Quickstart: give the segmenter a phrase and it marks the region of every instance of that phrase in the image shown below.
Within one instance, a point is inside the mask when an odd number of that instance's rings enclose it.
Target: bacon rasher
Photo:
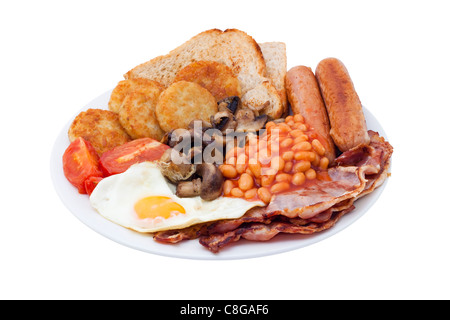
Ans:
[[[388,171],[393,150],[392,146],[375,132],[369,130],[370,144],[354,148],[343,153],[336,160],[336,166],[329,168],[328,173],[330,180],[318,180],[316,184],[274,196],[268,206],[253,208],[240,218],[229,220],[223,220],[178,230],[159,232],[154,235],[155,240],[162,243],[175,243],[189,239],[199,239],[200,243],[214,253],[219,252],[223,247],[240,239],[245,239],[255,241],[266,241],[271,239],[279,233],[311,234],[323,231],[334,226],[342,216],[354,210],[353,202],[359,198],[370,193],[382,184],[388,176]]]

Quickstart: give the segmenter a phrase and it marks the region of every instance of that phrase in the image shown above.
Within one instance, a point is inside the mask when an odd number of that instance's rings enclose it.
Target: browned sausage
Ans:
[[[292,67],[287,73],[286,78],[286,88],[289,101],[294,114],[301,114],[304,118],[306,123],[318,136],[319,141],[324,145],[326,151],[325,155],[330,161],[332,163],[335,157],[335,147],[332,139],[329,133],[330,127],[328,116],[322,98],[316,79],[312,71],[309,67],[301,66]]]
[[[356,92],[352,81],[346,68],[342,62],[335,58],[326,58],[319,63],[315,73],[329,117],[331,129],[330,134],[339,150],[343,152],[348,150],[361,144],[368,144],[370,140],[367,131],[365,119],[360,100]]]

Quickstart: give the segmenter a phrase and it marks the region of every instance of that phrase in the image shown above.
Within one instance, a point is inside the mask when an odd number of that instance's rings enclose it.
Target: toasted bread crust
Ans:
[[[124,77],[128,79],[139,77],[151,79],[161,83],[167,87],[172,83],[177,73],[183,68],[194,61],[205,60],[216,61],[224,64],[231,68],[233,74],[242,76],[241,82],[243,91],[247,92],[247,78],[249,75],[262,77],[266,77],[266,65],[260,47],[254,39],[244,32],[236,29],[228,29],[224,31],[217,29],[213,29],[202,32],[193,37],[185,43],[169,52],[167,55],[157,57],[147,62],[141,64],[126,73]],[[160,67],[166,67],[162,73]]]
[[[127,79],[139,77],[151,79],[156,81],[167,87],[172,84],[177,73],[183,68],[195,61],[207,60],[214,61],[224,64],[230,68],[239,81],[243,95],[263,83],[268,81],[268,86],[275,88],[267,76],[266,65],[261,49],[258,44],[254,39],[244,32],[236,29],[228,29],[224,31],[216,29],[212,29],[203,32],[195,36],[166,55],[157,57],[149,61],[139,65],[127,72],[124,76]],[[271,96],[270,100],[274,104],[267,109],[271,111],[270,117],[274,117],[284,113],[283,101],[277,90],[266,90],[265,94]],[[282,109],[279,112],[280,105]]]
[[[281,42],[266,42],[264,43],[259,43],[262,52],[266,63],[266,75],[271,81],[273,85],[277,90],[282,102],[284,109],[284,113],[287,114],[288,110],[287,95],[286,93],[285,82],[287,70],[287,64],[286,47],[285,43]]]
[[[265,81],[248,92],[242,96],[242,102],[243,106],[247,107],[253,110],[257,111],[261,114],[265,114],[274,119],[280,118],[283,114],[285,110],[281,100],[273,97],[278,97],[278,92],[275,87],[271,85],[269,81]],[[269,105],[260,110],[260,106],[264,105],[268,101]]]

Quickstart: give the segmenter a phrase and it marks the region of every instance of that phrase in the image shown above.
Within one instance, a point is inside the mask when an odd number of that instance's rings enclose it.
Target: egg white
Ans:
[[[175,195],[175,187],[166,180],[154,162],[143,162],[132,166],[125,172],[102,179],[96,187],[90,197],[91,204],[96,211],[105,218],[121,226],[140,232],[147,233],[175,229],[180,229],[200,223],[225,219],[233,219],[240,218],[251,208],[257,206],[265,206],[262,201],[248,201],[240,198],[220,197],[212,201],[205,201],[199,197],[185,198],[180,198]],[[166,219],[161,217],[140,219],[134,211],[135,204],[140,200],[150,196],[163,196],[171,198],[185,209],[186,213],[174,215]]]

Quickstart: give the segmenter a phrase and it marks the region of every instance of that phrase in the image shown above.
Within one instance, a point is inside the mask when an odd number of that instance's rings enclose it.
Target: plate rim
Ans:
[[[123,238],[117,237],[114,231],[108,233],[108,229],[119,230],[117,227],[141,236],[143,235],[114,224],[114,227],[101,229],[97,228],[97,220],[87,218],[80,212],[80,208],[73,207],[71,199],[78,198],[90,204],[89,200],[86,195],[79,194],[76,189],[64,177],[62,166],[62,155],[69,144],[67,131],[76,115],[90,108],[107,109],[107,102],[112,91],[112,89],[106,91],[89,102],[74,115],[69,120],[62,128],[55,140],[51,151],[50,164],[50,173],[53,185],[58,196],[66,208],[80,221],[92,230],[117,243],[139,251],[167,257],[194,260],[231,260],[250,259],[279,254],[296,250],[312,245],[331,237],[347,228],[368,212],[371,207],[377,202],[386,186],[389,179],[371,193],[355,202],[356,208],[351,212],[343,216],[332,228],[310,235],[292,235],[280,234],[268,241],[258,242],[242,239],[236,244],[232,244],[218,253],[214,254],[202,246],[197,239],[182,242],[178,244],[161,244],[154,241],[150,235],[145,235],[148,239],[150,244],[148,248],[143,248],[140,242],[127,241],[127,237]],[[387,135],[381,125],[372,113],[363,105],[363,110],[366,118],[375,123],[376,129],[368,128],[378,132],[387,140]],[[104,225],[114,223],[100,216],[91,206],[90,210],[104,221]],[[183,248],[173,249],[177,247],[189,247],[188,254]],[[162,250],[150,250],[155,246]],[[63,149],[62,144],[65,140],[67,144]],[[300,238],[305,238],[309,240],[302,242]],[[390,173],[392,166],[392,158],[389,169]],[[191,254],[199,250],[200,254]],[[239,252],[244,250],[247,254],[243,254]],[[192,242],[199,248],[193,247]],[[280,246],[278,242],[285,244]],[[66,182],[61,184],[61,180]],[[131,239],[136,238],[131,235]],[[243,241],[246,249],[239,249],[244,248]],[[285,242],[286,238],[290,240]]]

